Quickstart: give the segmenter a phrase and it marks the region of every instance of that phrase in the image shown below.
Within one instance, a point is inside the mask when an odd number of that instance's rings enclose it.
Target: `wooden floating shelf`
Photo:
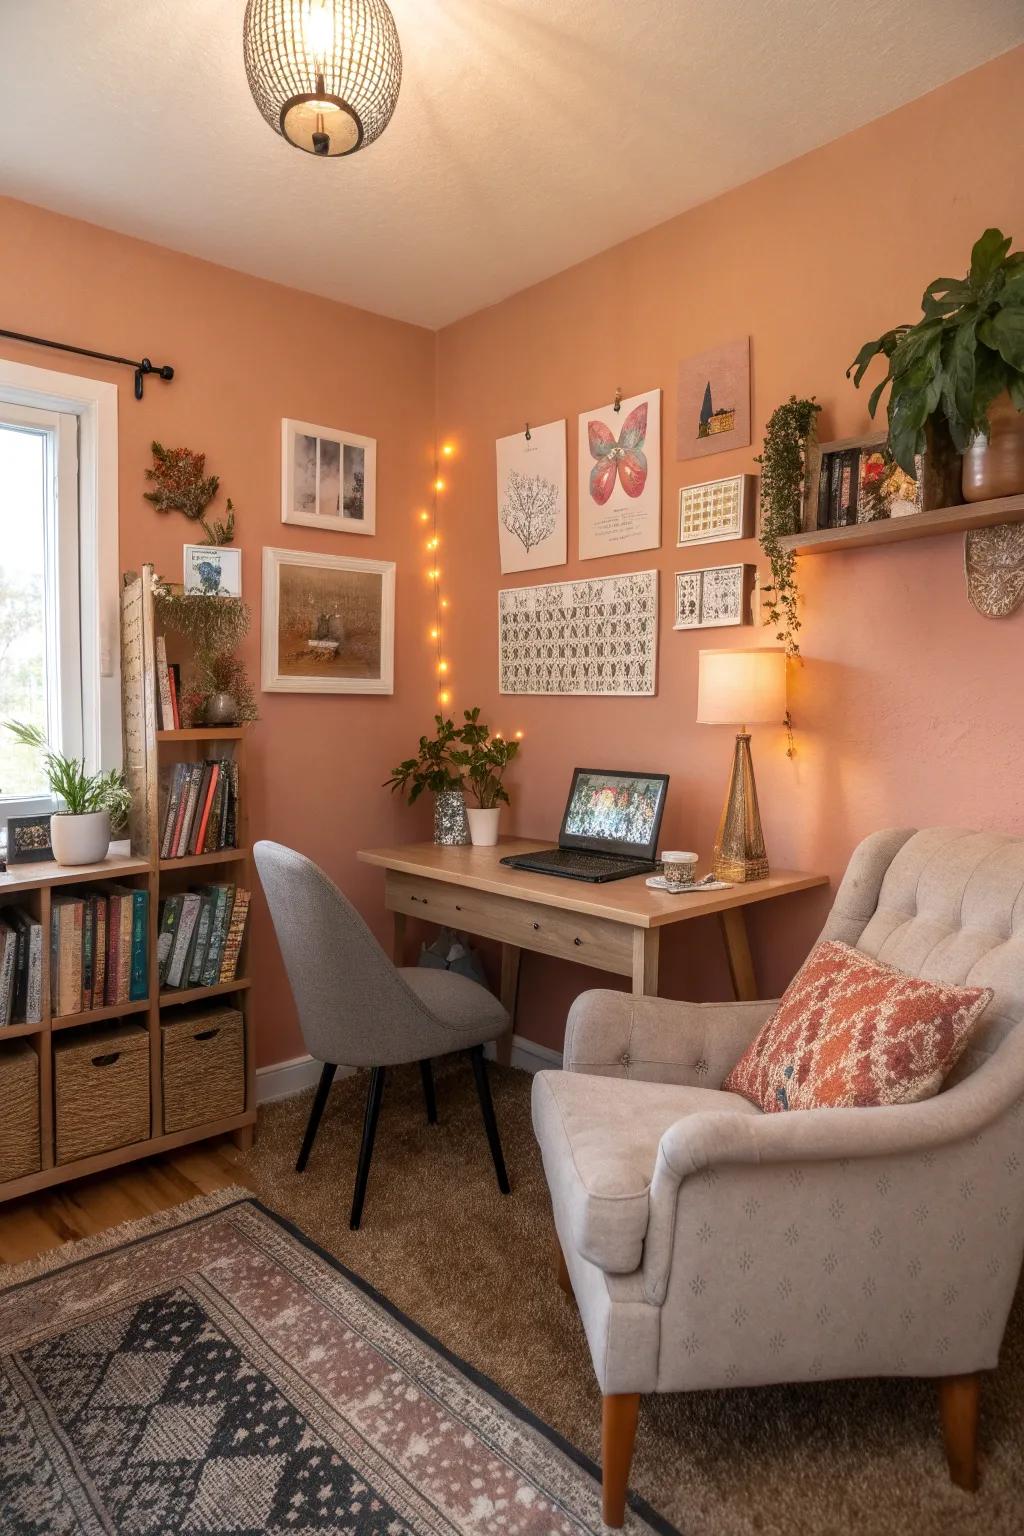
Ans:
[[[157,730],[156,735],[157,742],[189,742],[238,740],[242,738],[244,728],[240,726],[225,726],[220,728],[214,727],[185,728],[174,730]]]
[[[250,988],[251,982],[249,978],[236,978],[230,981],[217,983],[212,986],[183,989],[165,989],[160,992],[159,1002],[161,1007],[173,1006],[215,997]]]
[[[162,859],[159,862],[159,869],[163,871],[245,861],[248,857],[248,850],[244,848],[231,848],[204,854]]]
[[[819,555],[834,551],[871,547],[1024,520],[1024,493],[1013,496],[980,502],[961,504],[879,521],[817,530],[809,530],[780,538],[782,548],[799,555]]]
[[[91,1009],[68,1015],[53,1015],[50,1026],[54,1031],[58,1031],[121,1018],[121,1017],[146,1012],[150,1006],[150,998],[143,999]]]

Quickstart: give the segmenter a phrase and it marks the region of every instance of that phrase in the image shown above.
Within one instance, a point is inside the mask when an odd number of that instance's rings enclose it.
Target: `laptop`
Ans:
[[[576,768],[574,772],[557,848],[504,857],[500,863],[511,867],[596,883],[601,883],[654,872],[655,854],[668,786],[668,775]]]

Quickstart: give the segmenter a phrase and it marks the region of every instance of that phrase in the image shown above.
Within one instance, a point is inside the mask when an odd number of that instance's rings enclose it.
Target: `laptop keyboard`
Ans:
[[[654,863],[645,859],[599,855],[577,850],[557,848],[536,853],[512,856],[501,861],[514,867],[589,880],[627,877],[651,872]]]

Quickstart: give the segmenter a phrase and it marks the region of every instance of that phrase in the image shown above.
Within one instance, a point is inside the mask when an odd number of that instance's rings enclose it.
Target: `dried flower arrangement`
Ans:
[[[236,651],[249,630],[250,618],[248,606],[241,598],[214,596],[200,592],[188,592],[158,580],[154,585],[157,625],[182,637],[192,648],[191,674],[183,693],[184,709],[190,723],[201,722],[211,696],[221,692],[231,693],[237,705],[238,722],[256,720],[258,715],[255,693]]]
[[[225,521],[207,520],[204,514],[219,489],[219,476],[205,474],[205,453],[194,453],[188,448],[167,448],[155,440],[151,444],[154,466],[145,471],[146,479],[157,487],[142,494],[161,513],[177,511],[193,522],[198,522],[206,534],[205,542],[211,545],[225,545],[231,542],[235,530],[234,506],[229,497],[226,504],[227,516]]]

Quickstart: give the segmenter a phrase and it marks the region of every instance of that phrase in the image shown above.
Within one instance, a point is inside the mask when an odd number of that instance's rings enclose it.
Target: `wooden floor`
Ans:
[[[0,1265],[22,1262],[59,1245],[168,1208],[214,1190],[234,1184],[250,1185],[230,1137],[200,1144],[0,1206]]]

